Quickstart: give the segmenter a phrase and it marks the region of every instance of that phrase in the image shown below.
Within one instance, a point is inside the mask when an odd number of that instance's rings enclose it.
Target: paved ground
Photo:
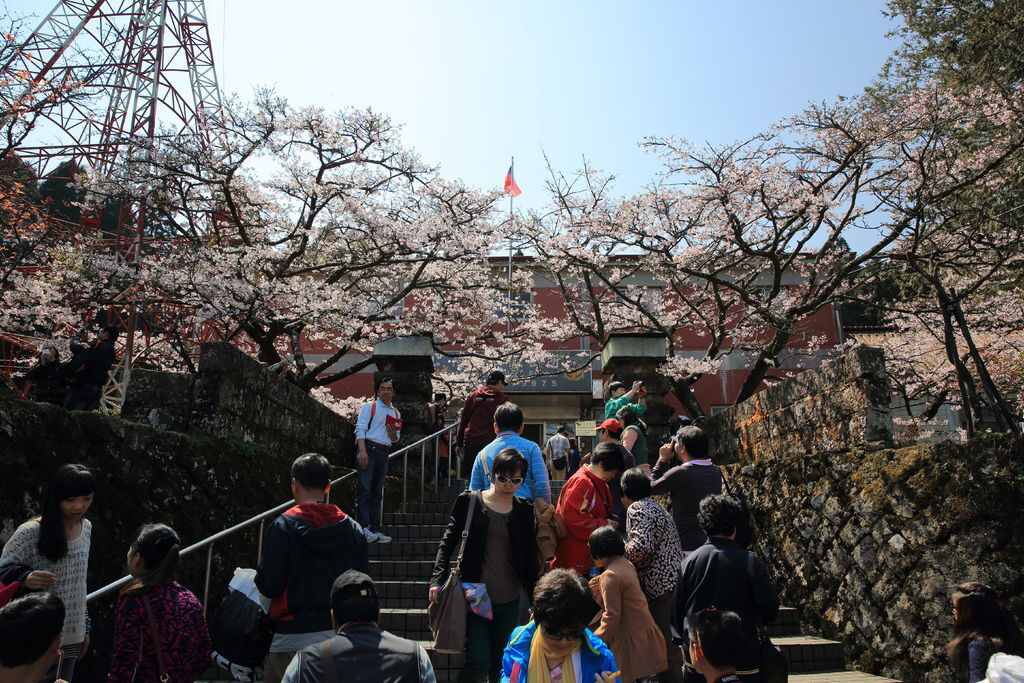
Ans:
[[[788,680],[794,683],[896,683],[891,679],[879,677],[856,671],[838,671],[834,672],[821,672],[801,674],[791,674]]]

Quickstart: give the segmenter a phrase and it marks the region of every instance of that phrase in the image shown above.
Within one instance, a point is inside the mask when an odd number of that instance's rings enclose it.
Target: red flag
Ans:
[[[522,193],[514,178],[513,170],[514,164],[509,167],[509,169],[504,182],[504,192],[511,195],[513,198],[518,196]]]

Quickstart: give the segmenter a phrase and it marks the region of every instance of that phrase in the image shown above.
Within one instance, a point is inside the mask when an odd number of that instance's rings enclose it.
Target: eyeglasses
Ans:
[[[496,474],[492,474],[492,479],[500,483],[505,484],[510,483],[517,486],[523,483],[524,479],[523,477],[507,477],[504,475]]]
[[[545,627],[543,627],[543,632],[546,637],[552,640],[571,641],[581,639],[584,634],[584,629],[574,630],[576,631],[558,632],[549,630]]]

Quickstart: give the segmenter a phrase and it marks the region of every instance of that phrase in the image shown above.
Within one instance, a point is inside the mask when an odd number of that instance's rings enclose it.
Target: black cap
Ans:
[[[366,574],[357,570],[347,570],[335,579],[331,591],[331,602],[336,603],[341,600],[360,597],[377,599],[377,593],[372,579]]]
[[[506,378],[503,372],[498,370],[494,370],[487,374],[485,383],[488,385],[492,385],[499,382],[506,383]]]

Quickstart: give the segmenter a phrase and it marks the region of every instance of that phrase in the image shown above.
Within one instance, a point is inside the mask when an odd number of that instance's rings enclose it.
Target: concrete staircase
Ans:
[[[451,486],[426,494],[423,502],[410,505],[407,514],[385,514],[384,527],[394,539],[389,545],[370,544],[371,573],[376,581],[381,599],[381,624],[386,630],[421,642],[431,655],[439,681],[453,681],[462,662],[462,656],[434,653],[430,648],[431,635],[427,623],[427,598],[429,577],[439,540],[448,521],[452,502],[465,486],[464,482],[453,481]],[[767,628],[773,641],[781,648],[790,665],[791,680],[801,683],[884,683],[890,680],[853,671],[846,671],[842,643],[801,634],[797,609],[783,607],[776,621]],[[553,484],[553,495],[557,496],[561,484]]]
[[[422,502],[410,504],[406,513],[385,513],[383,521],[385,531],[394,538],[390,544],[369,544],[370,572],[375,581],[381,601],[381,627],[395,634],[418,641],[429,651],[439,681],[454,681],[462,664],[462,656],[437,653],[431,649],[431,636],[427,621],[427,599],[430,576],[439,541],[448,522],[452,502],[465,487],[465,482],[453,480],[451,485],[426,493]],[[784,606],[775,622],[768,629],[773,641],[780,647],[790,664],[790,679],[798,683],[886,683],[890,680],[854,671],[846,671],[842,643],[802,634],[797,610]],[[560,482],[553,486],[555,497],[560,489]],[[223,672],[218,679],[211,676],[211,680],[225,680]]]

